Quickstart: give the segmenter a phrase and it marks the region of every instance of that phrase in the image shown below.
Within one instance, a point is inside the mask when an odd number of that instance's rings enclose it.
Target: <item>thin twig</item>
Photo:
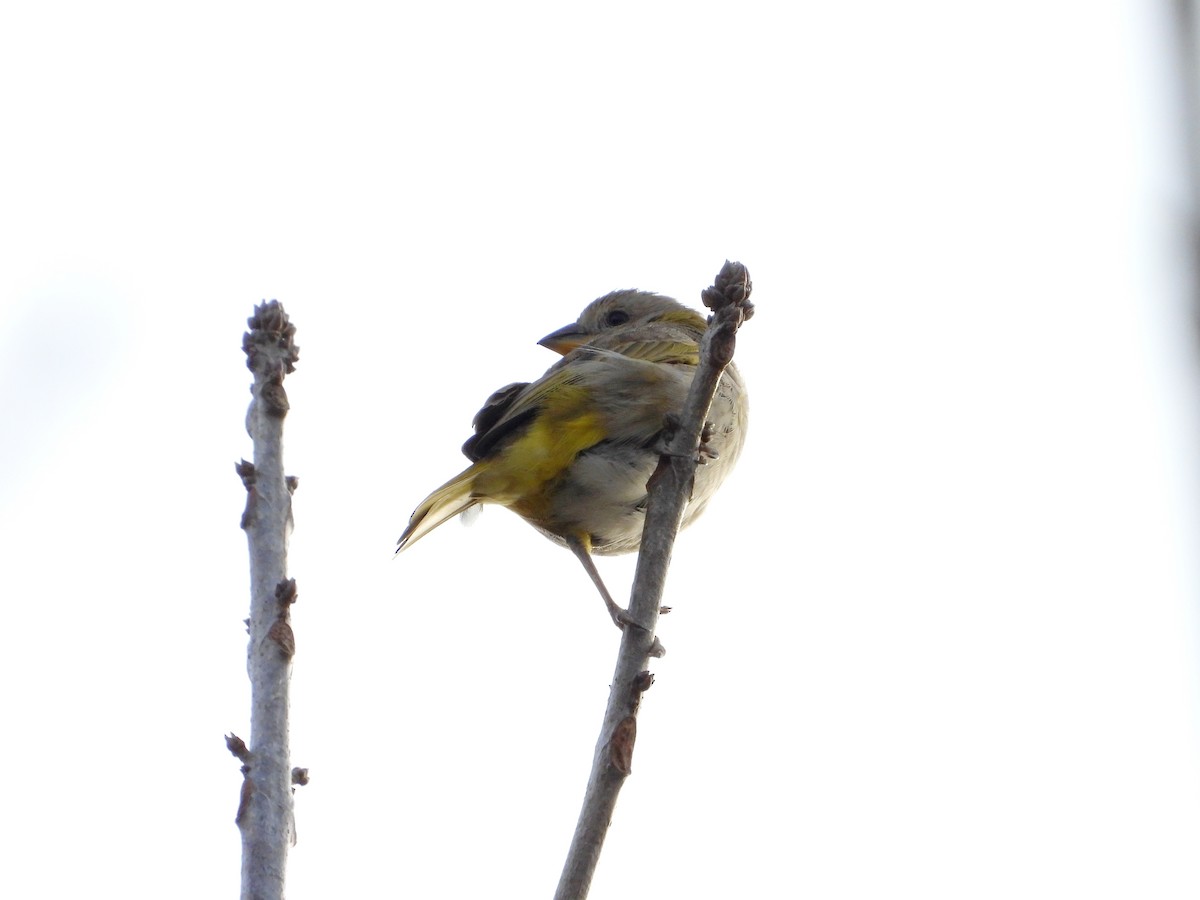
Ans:
[[[299,357],[293,339],[295,331],[281,305],[273,301],[257,306],[242,344],[255,379],[246,423],[254,448],[254,464],[243,461],[236,468],[247,490],[247,505],[241,521],[249,542],[251,581],[251,612],[249,620],[248,672],[251,680],[251,739],[249,747],[231,735],[229,749],[242,761],[243,783],[237,818],[243,844],[241,897],[245,900],[275,900],[283,897],[288,849],[295,839],[288,720],[291,659],[295,651],[295,638],[290,621],[290,608],[297,596],[295,581],[287,578],[287,542],[291,527],[291,494],[295,483],[284,476],[282,454],[283,421],[289,407],[283,381]]]
[[[1200,17],[1196,0],[1173,0],[1177,97],[1181,126],[1177,129],[1181,142],[1182,162],[1184,169],[1185,208],[1181,228],[1187,256],[1188,277],[1190,284],[1194,336],[1200,351]]]
[[[749,300],[752,285],[744,265],[727,261],[713,284],[702,295],[705,305],[714,311],[701,343],[700,361],[683,409],[650,483],[646,517],[628,614],[635,624],[624,628],[607,706],[580,815],[554,900],[583,900],[587,895],[620,789],[630,772],[637,724],[636,715],[641,696],[654,679],[645,668],[651,656],[663,655],[655,633],[673,543],[691,490],[708,412],[723,370],[732,360],[738,326],[754,312]]]

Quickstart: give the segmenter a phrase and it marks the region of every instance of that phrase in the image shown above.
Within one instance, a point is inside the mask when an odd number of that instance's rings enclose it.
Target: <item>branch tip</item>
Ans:
[[[282,305],[275,299],[255,306],[254,314],[246,321],[251,330],[243,335],[243,350],[246,354],[248,367],[257,373],[268,357],[275,359],[279,377],[293,372],[299,355],[299,349],[294,343],[295,327],[290,321]],[[264,354],[265,350],[283,351]]]
[[[705,306],[717,313],[730,306],[740,308],[743,321],[752,318],[754,308],[749,299],[752,291],[752,283],[747,269],[743,264],[727,260],[714,280],[713,285],[701,292],[701,299]]]

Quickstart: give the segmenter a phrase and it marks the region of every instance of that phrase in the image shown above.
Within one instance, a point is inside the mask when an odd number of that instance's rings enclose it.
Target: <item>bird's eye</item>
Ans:
[[[626,311],[617,309],[610,312],[605,316],[604,322],[607,327],[614,327],[622,325],[629,321],[629,315]]]

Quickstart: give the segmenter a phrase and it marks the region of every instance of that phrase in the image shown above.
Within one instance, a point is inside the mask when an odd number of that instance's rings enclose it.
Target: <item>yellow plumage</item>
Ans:
[[[702,316],[667,297],[636,291],[619,291],[590,303],[577,321],[538,342],[565,355],[535,383],[509,385],[492,394],[474,420],[475,433],[462,448],[473,464],[428,496],[415,510],[398,544],[402,551],[445,521],[479,503],[496,503],[516,512],[549,537],[571,549],[580,558],[619,625],[621,610],[611,599],[589,555],[637,550],[644,513],[645,483],[657,463],[659,439],[666,414],[679,412],[698,361],[699,342],[707,323]],[[746,395],[736,368],[727,368],[710,411],[716,459],[699,470],[684,526],[700,513],[737,458],[744,438],[747,415]]]

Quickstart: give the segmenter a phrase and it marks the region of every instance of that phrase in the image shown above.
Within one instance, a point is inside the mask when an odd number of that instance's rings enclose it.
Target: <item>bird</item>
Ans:
[[[699,361],[699,344],[708,323],[703,315],[666,295],[628,288],[611,292],[588,304],[576,321],[544,336],[538,343],[563,356],[536,381],[512,383],[493,392],[473,419],[473,432],[461,449],[472,464],[431,493],[417,506],[398,542],[396,553],[406,550],[440,524],[481,504],[498,504],[513,511],[554,542],[570,549],[583,565],[618,628],[628,623],[625,610],[612,599],[591,556],[630,553],[640,548],[649,480],[662,454],[666,418],[680,412]],[[748,396],[738,369],[731,363],[723,372],[710,409],[702,465],[697,467],[692,495],[682,517],[681,528],[696,520],[736,463],[745,439],[748,420]]]

